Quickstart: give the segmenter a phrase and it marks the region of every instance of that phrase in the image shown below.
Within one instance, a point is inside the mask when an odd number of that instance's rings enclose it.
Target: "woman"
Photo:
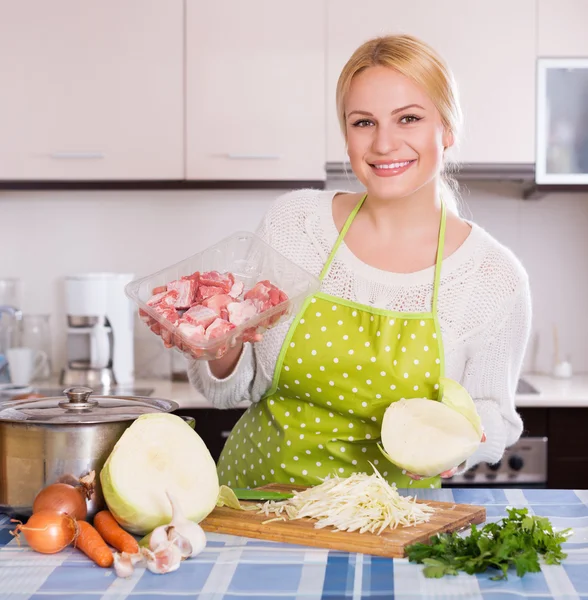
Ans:
[[[460,111],[453,79],[443,62],[428,46],[411,36],[391,36],[366,42],[353,55],[341,73],[337,88],[338,113],[353,171],[366,190],[365,194],[308,190],[292,192],[276,200],[260,226],[260,235],[273,247],[322,279],[321,292],[309,300],[293,321],[268,330],[261,341],[247,343],[214,362],[193,361],[189,369],[190,381],[219,408],[228,408],[245,399],[253,402],[227,439],[218,467],[221,482],[236,487],[256,486],[271,481],[314,485],[330,473],[372,472],[370,461],[397,487],[440,486],[439,477],[427,479],[402,471],[383,458],[378,448],[383,413],[392,401],[413,397],[437,398],[438,380],[443,374],[462,383],[474,399],[487,436],[463,469],[481,461],[495,462],[520,435],[523,426],[514,406],[515,389],[529,335],[531,308],[527,274],[513,255],[479,227],[460,218],[453,197],[443,175],[444,154],[454,143],[459,132]],[[457,467],[440,475],[452,476]]]

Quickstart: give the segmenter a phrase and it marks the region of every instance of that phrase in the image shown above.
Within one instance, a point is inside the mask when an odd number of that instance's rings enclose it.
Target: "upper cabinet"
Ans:
[[[187,0],[186,31],[187,45],[186,68],[186,179],[194,180],[325,180],[325,174],[325,16],[322,2],[315,0],[299,0],[289,3],[272,0],[229,0],[225,2],[203,2],[199,0]]]
[[[464,127],[460,148],[454,155],[463,163],[533,163],[534,157],[535,57],[536,11],[535,0],[495,0],[491,2],[472,2],[468,0],[414,0],[410,4],[397,0],[362,0],[360,7],[355,0],[328,0],[327,65],[327,160],[338,162],[346,159],[345,146],[337,121],[335,102],[335,90],[340,71],[355,49],[363,42],[375,36],[396,33],[412,34],[427,42],[443,56],[452,70],[457,81],[464,117]]]
[[[538,56],[543,57],[588,57],[588,2],[584,0],[538,0]]]
[[[0,180],[116,180],[183,179],[183,149],[183,0],[86,0],[53,0],[46,2],[31,0],[0,0],[0,73],[2,84],[0,105]]]

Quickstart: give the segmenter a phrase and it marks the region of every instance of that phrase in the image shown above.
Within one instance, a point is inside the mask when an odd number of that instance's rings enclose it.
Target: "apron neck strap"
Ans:
[[[441,219],[439,231],[437,252],[435,268],[434,282],[432,302],[432,310],[433,314],[437,314],[437,303],[438,299],[441,273],[441,268],[443,259],[445,238],[446,222],[446,207],[443,201],[441,203]]]
[[[322,281],[328,272],[334,258],[344,238],[354,219],[364,202],[367,196],[366,192],[362,197],[348,217],[346,221],[326,262],[320,274],[319,279]]]
[[[437,253],[436,257],[432,305],[432,312],[436,315],[441,272],[441,268],[444,250],[446,223],[446,207],[443,201],[441,203],[441,219],[439,231]],[[328,272],[335,256],[345,236],[353,221],[367,197],[367,192],[362,197],[348,217],[324,266],[318,278],[322,281]]]

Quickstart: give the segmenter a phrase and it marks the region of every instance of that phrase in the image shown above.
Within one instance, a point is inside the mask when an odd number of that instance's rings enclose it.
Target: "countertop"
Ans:
[[[588,407],[588,374],[576,375],[569,379],[555,379],[546,375],[526,374],[521,377],[539,391],[537,394],[516,394],[516,403],[517,407]],[[172,399],[179,403],[182,408],[204,408],[212,406],[210,402],[200,394],[188,383],[181,383],[159,380],[139,380],[135,385],[154,387],[153,395],[164,398]],[[241,402],[237,407],[244,408],[248,407],[248,402]]]
[[[6,516],[0,516],[0,599],[15,600],[51,598],[133,600],[172,600],[176,598],[197,598],[201,600],[284,600],[393,598],[397,600],[456,598],[477,600],[506,598],[551,599],[588,598],[588,531],[585,525],[588,520],[588,492],[567,490],[469,489],[411,490],[418,498],[485,506],[488,521],[496,521],[506,515],[507,506],[528,507],[533,514],[548,517],[556,529],[571,527],[575,532],[563,545],[568,557],[560,566],[543,565],[540,573],[528,573],[521,579],[511,570],[506,581],[491,581],[497,571],[427,580],[422,573],[422,565],[411,563],[406,559],[395,559],[259,540],[227,535],[207,533],[207,546],[201,554],[182,563],[176,572],[157,576],[139,567],[129,579],[117,579],[112,570],[98,567],[79,551],[71,547],[52,555],[35,554],[23,540],[20,548],[8,532],[15,526]]]
[[[588,407],[588,374],[578,374],[569,379],[555,379],[548,375],[534,374],[523,374],[522,379],[536,389],[539,393],[517,393],[515,400],[517,407]],[[152,396],[176,401],[181,408],[188,409],[209,408],[214,407],[205,397],[198,392],[188,382],[174,382],[162,379],[137,379],[133,388],[150,388]],[[63,388],[56,379],[33,386],[33,390],[40,388],[50,388],[55,395],[60,395]],[[250,403],[243,401],[236,405],[237,408],[247,408]]]

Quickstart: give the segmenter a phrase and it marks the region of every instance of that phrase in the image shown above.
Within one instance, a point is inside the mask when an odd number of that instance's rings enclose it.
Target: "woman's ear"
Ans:
[[[454,137],[453,132],[449,130],[445,130],[442,141],[443,141],[443,146],[445,150],[451,147],[454,143]]]

